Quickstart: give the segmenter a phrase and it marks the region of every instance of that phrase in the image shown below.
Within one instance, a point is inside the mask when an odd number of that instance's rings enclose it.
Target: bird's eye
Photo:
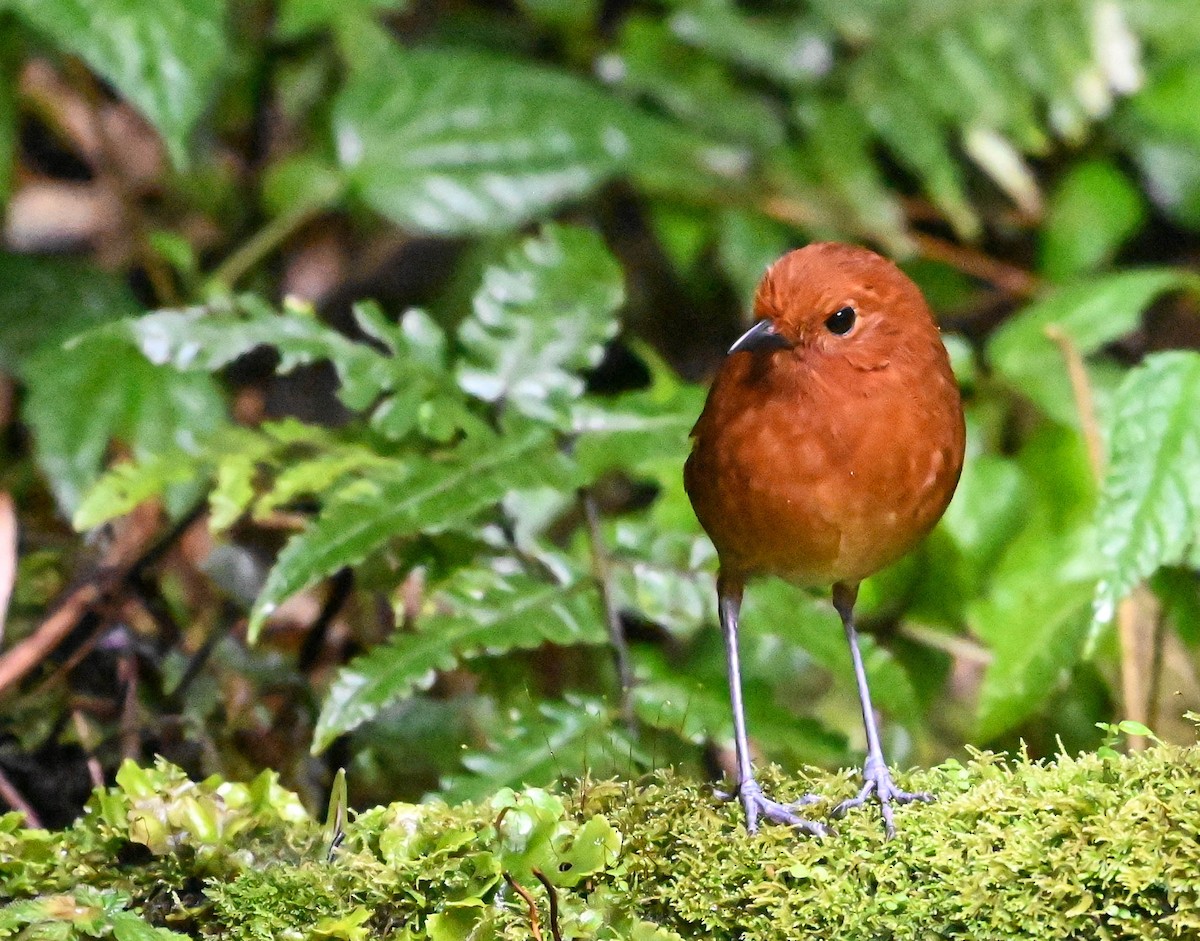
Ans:
[[[825,321],[825,325],[830,332],[836,335],[845,335],[852,329],[856,320],[856,311],[851,307],[847,306],[830,315]]]

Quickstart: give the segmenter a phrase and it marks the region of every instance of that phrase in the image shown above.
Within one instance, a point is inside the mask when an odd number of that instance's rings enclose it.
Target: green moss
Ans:
[[[549,894],[554,894],[562,937],[670,941],[677,938],[780,939],[845,937],[858,939],[1200,938],[1200,748],[1161,747],[1130,757],[1090,755],[1041,765],[987,754],[901,777],[903,786],[934,791],[937,802],[898,810],[899,838],[884,842],[877,812],[864,807],[838,823],[838,835],[817,841],[774,827],[752,837],[743,831],[737,806],[717,801],[708,789],[664,772],[637,782],[586,784],[557,796],[537,789],[500,792],[487,802],[462,807],[394,805],[360,813],[348,824],[346,841],[332,863],[325,860],[325,836],[268,777],[246,787],[209,781],[194,785],[169,766],[123,771],[120,787],[94,797],[88,814],[64,834],[16,830],[12,817],[0,818],[0,888],[24,908],[0,910],[0,933],[21,936],[75,937],[68,928],[34,934],[30,913],[62,911],[61,897],[80,890],[128,893],[131,910],[179,932],[232,939],[290,938],[529,939],[531,898],[545,939],[550,937]],[[768,770],[763,782],[775,795],[820,794],[811,812],[821,815],[856,786],[852,773],[793,778]],[[30,909],[28,900],[53,898],[59,904]]]

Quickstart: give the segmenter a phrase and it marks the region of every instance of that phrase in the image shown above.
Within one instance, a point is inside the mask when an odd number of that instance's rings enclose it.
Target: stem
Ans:
[[[1145,604],[1141,601],[1146,591],[1141,586],[1118,604],[1116,615],[1121,661],[1121,696],[1126,718],[1146,724],[1148,717],[1148,688],[1143,661],[1144,646],[1142,641]],[[1100,488],[1106,470],[1103,444],[1093,393],[1082,355],[1071,336],[1055,324],[1049,324],[1044,331],[1046,336],[1059,347],[1068,374],[1096,487]],[[1130,750],[1139,751],[1148,746],[1145,736],[1130,736],[1127,743]]]
[[[632,731],[635,725],[635,719],[631,694],[634,680],[627,641],[624,634],[619,611],[613,597],[611,581],[611,562],[603,536],[599,514],[594,495],[590,490],[584,488],[579,491],[579,497],[586,521],[591,549],[593,574],[598,586],[621,690],[620,697],[620,711],[624,722]]]
[[[0,768],[0,798],[13,809],[24,814],[25,818],[25,826],[32,829],[42,829],[43,827],[41,819],[33,808],[24,798],[20,792]]]
[[[339,194],[311,205],[300,206],[269,221],[222,262],[211,276],[211,280],[227,289],[231,289],[251,270],[304,226],[325,212]]]

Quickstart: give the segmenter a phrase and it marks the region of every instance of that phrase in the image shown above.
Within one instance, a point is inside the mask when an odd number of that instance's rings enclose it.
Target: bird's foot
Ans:
[[[747,831],[756,834],[760,818],[770,823],[790,826],[812,836],[829,836],[830,828],[822,824],[799,816],[793,811],[820,800],[817,795],[810,794],[788,804],[783,804],[766,797],[757,782],[751,778],[740,783],[733,792],[714,792],[722,800],[739,799],[745,811]]]
[[[857,796],[846,800],[837,805],[830,816],[837,818],[844,816],[849,810],[860,806],[872,799],[878,801],[885,826],[886,837],[891,840],[895,835],[892,805],[916,802],[933,802],[933,796],[926,792],[911,793],[900,790],[895,784],[887,767],[883,761],[868,757],[863,770],[864,784]]]

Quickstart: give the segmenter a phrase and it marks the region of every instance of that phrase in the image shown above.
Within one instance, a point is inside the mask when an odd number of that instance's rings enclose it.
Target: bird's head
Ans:
[[[894,263],[865,248],[838,243],[814,243],[785,255],[767,270],[755,293],[754,310],[759,320],[730,348],[730,353],[791,348],[803,356],[826,354],[845,356],[861,368],[877,368],[886,364],[899,345],[937,331],[920,290]]]

